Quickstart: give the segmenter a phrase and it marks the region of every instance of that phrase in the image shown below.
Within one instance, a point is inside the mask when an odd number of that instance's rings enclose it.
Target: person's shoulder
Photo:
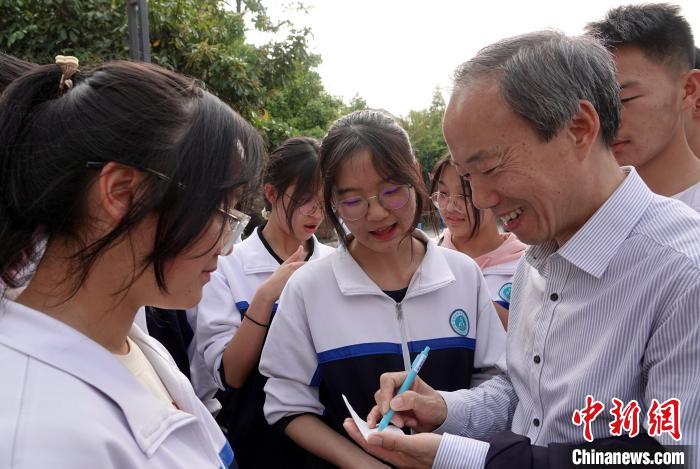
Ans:
[[[313,260],[317,260],[319,259],[327,256],[331,254],[337,250],[333,247],[325,244],[319,241],[316,246],[316,250],[317,248],[319,250],[317,259],[315,255]]]
[[[681,201],[675,199],[657,196],[653,200],[631,235],[643,237],[649,241],[646,246],[650,254],[655,253],[659,255],[672,256],[680,259],[684,259],[696,269],[700,269],[700,214]]]
[[[687,204],[691,208],[697,212],[700,212],[700,181],[678,194],[672,197],[683,202]]]
[[[37,464],[41,459],[40,454],[50,453],[54,462],[50,467],[97,467],[104,463],[109,464],[109,455],[104,449],[108,440],[127,442],[133,439],[124,422],[123,415],[116,404],[96,389],[70,374],[8,347],[0,345],[0,358],[7,378],[0,389],[0,413],[4,418],[0,420],[0,453],[13,455],[13,462],[27,458]]]
[[[434,249],[435,254],[441,256],[453,267],[461,268],[471,270],[479,270],[479,268],[475,261],[469,256],[459,251],[442,246],[433,244],[429,249]]]
[[[294,283],[302,282],[304,283],[309,282],[316,283],[324,279],[322,278],[332,273],[334,259],[341,254],[341,249],[337,249],[329,248],[331,251],[326,251],[324,256],[308,261],[295,272],[290,278],[290,282],[294,279]]]

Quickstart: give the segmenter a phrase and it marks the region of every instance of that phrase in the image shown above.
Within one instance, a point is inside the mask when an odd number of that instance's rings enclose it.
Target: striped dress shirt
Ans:
[[[639,402],[639,432],[647,431],[647,412],[655,398],[662,403],[671,397],[680,399],[681,441],[674,441],[667,432],[655,438],[662,444],[698,445],[700,441],[700,216],[681,202],[653,194],[632,168],[624,168],[627,174],[621,185],[569,241],[560,248],[552,241],[529,248],[514,277],[506,351],[508,371],[473,389],[443,394],[449,412],[445,423],[435,431],[443,434],[433,467],[483,467],[491,436],[506,429],[528,437],[533,445],[546,446],[550,443],[584,443],[583,427],[572,424],[573,411],[585,408],[587,394],[606,406],[591,425],[593,439],[610,438],[612,399]]]

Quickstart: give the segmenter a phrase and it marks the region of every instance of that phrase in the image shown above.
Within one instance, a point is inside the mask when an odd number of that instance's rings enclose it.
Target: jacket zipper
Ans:
[[[396,303],[396,315],[401,335],[401,341],[402,353],[404,364],[405,371],[409,371],[411,367],[410,355],[406,338],[405,325],[403,316],[402,303],[398,302],[400,303]]]

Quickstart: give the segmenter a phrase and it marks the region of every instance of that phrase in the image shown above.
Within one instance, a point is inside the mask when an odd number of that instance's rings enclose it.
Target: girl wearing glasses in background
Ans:
[[[351,113],[335,122],[322,142],[320,163],[324,181],[324,202],[326,215],[334,225],[342,246],[328,257],[299,269],[286,285],[260,361],[260,372],[269,377],[266,387],[265,414],[269,423],[277,426],[299,445],[320,459],[307,461],[308,466],[372,467],[382,465],[344,436],[343,421],[349,414],[340,394],[344,394],[360,415],[367,415],[375,403],[373,398],[382,372],[408,370],[413,359],[428,344],[431,356],[421,371],[421,377],[436,389],[453,390],[473,386],[490,376],[486,373],[473,373],[475,367],[492,370],[497,363],[503,367],[505,336],[477,265],[465,255],[431,244],[423,233],[415,229],[427,198],[407,134],[390,115],[380,111],[367,110]]]
[[[433,205],[432,218],[435,231],[438,232],[436,209],[447,227],[439,238],[438,245],[461,252],[473,258],[481,269],[503,326],[507,329],[508,311],[510,302],[512,279],[519,261],[527,247],[513,233],[500,233],[496,219],[490,210],[480,211],[471,202],[471,189],[467,180],[459,176],[448,154],[438,161],[433,169],[430,191]]]
[[[216,388],[230,392],[220,394],[223,408],[217,419],[227,430],[227,436],[233,447],[238,467],[300,467],[303,454],[287,437],[268,426],[263,413],[265,378],[258,371],[259,358],[280,294],[291,274],[307,261],[321,258],[335,250],[318,242],[314,234],[324,217],[319,169],[319,142],[310,138],[299,137],[287,140],[271,154],[264,172],[263,183],[267,221],[236,247],[233,255],[220,259],[218,268],[212,275],[212,282],[205,287],[202,302],[197,306],[196,351],[193,361],[193,374],[200,368],[215,385],[208,391],[199,390],[199,395],[216,392]]]
[[[234,240],[245,224],[245,217],[231,208],[257,177],[265,147],[253,127],[195,81],[150,64],[114,62],[79,72],[76,58],[58,56],[56,65],[39,66],[10,84],[0,100],[0,274],[9,287],[20,287],[17,275],[36,251],[35,240],[47,236],[47,246],[29,285],[13,300],[0,298],[0,362],[6,375],[0,390],[0,467],[65,467],[211,468],[228,467],[234,456],[220,429],[162,345],[132,324],[137,310],[144,305],[178,309],[196,305],[220,255],[230,251]]]

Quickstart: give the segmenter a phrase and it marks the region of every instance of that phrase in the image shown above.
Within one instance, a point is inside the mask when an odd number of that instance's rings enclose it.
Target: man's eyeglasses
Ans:
[[[240,237],[250,220],[250,216],[234,209],[229,212],[219,207],[217,210],[224,220],[224,225],[227,229],[222,233],[221,240],[221,251],[220,255],[225,256],[231,253],[236,240]],[[148,168],[135,168],[139,170],[147,172],[166,182],[173,180],[168,176],[158,171]],[[90,169],[96,169],[104,167],[106,162],[87,161],[85,166]],[[177,185],[179,189],[183,190],[187,187],[178,181]]]
[[[441,210],[446,210],[450,201],[452,201],[452,204],[456,211],[465,214],[467,210],[467,197],[464,195],[451,195],[451,196],[441,192],[436,192],[431,194],[430,198],[432,202],[435,207]]]
[[[393,211],[398,210],[404,207],[410,199],[411,191],[411,186],[407,184],[405,185],[392,186],[381,190],[379,194],[367,198],[360,196],[352,196],[335,202],[334,207],[345,221],[356,221],[364,217],[368,213],[370,199],[376,198],[381,206],[387,210]]]

